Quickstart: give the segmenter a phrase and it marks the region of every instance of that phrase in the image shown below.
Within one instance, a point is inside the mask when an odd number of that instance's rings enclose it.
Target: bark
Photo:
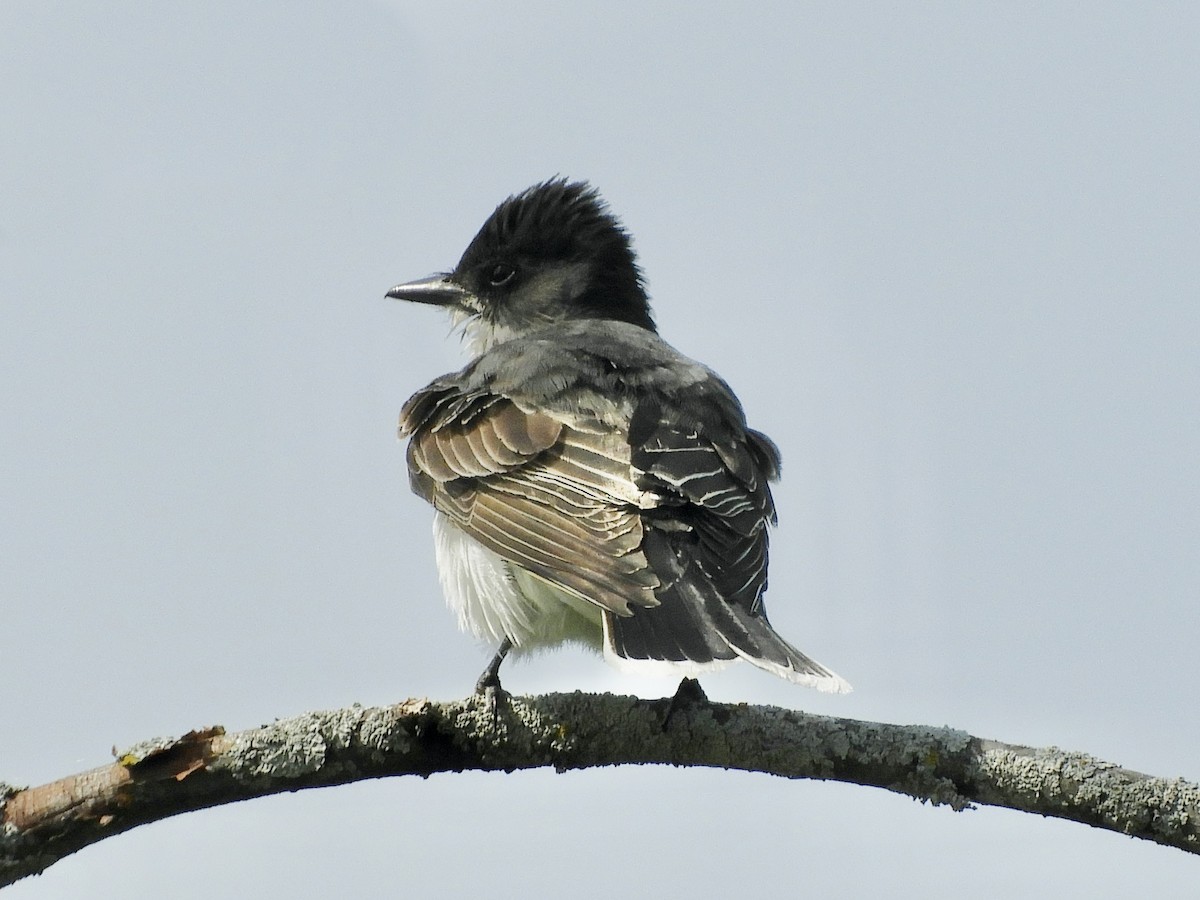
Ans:
[[[508,772],[541,766],[563,771],[599,766],[645,764],[718,767],[875,786],[960,810],[979,803],[1061,817],[1200,854],[1200,786],[1181,780],[1150,777],[1080,753],[1005,744],[947,728],[893,725],[811,715],[781,708],[710,703],[694,682],[685,681],[676,697],[658,700],[578,693],[523,697],[492,694],[449,703],[415,699],[394,706],[313,712],[229,735],[219,726],[132,746],[109,765],[24,790],[0,783],[0,886],[38,872],[85,846],[151,821],[202,808],[282,792],[395,775],[419,775],[471,769]]]

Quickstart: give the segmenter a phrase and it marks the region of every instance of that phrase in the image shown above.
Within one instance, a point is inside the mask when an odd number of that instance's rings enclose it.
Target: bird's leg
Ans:
[[[478,679],[475,688],[475,694],[482,695],[492,692],[501,692],[502,690],[498,673],[500,667],[513,645],[511,638],[505,636],[494,656]]]

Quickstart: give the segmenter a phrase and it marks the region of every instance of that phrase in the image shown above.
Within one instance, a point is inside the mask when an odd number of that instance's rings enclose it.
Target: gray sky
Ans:
[[[5,3],[0,6],[0,654],[0,780],[33,784],[106,762],[112,746],[219,723],[233,730],[314,708],[467,694],[486,658],[444,610],[433,567],[429,509],[408,493],[395,416],[407,395],[463,360],[437,312],[383,301],[391,284],[452,266],[483,219],[504,196],[555,173],[593,180],[635,236],[665,338],[723,373],[785,455],[768,603],[778,630],[856,685],[851,696],[821,696],[743,666],[704,680],[711,697],[892,722],[949,725],[1003,740],[1087,751],[1146,773],[1199,779],[1200,615],[1200,261],[1199,14],[1194,4],[758,4],[752,12],[690,4]],[[1081,826],[989,809],[959,815],[875,790],[711,771],[628,770],[387,780],[263,800],[176,818],[97,845],[10,890],[15,899],[436,894],[645,898],[794,890],[822,896],[1194,896],[1198,863],[1184,854]],[[569,649],[506,669],[514,692],[584,689],[666,695],[673,682],[632,679]]]

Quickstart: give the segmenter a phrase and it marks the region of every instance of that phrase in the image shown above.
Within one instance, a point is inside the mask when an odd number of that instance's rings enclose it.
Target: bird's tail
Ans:
[[[660,604],[656,607],[636,609],[628,617],[605,612],[605,653],[617,666],[634,668],[665,667],[687,675],[720,668],[739,658],[790,681],[827,692],[843,693],[851,690],[850,685],[838,675],[792,646],[777,634],[761,609],[751,613],[719,596],[711,584],[696,584],[683,581],[659,593]]]

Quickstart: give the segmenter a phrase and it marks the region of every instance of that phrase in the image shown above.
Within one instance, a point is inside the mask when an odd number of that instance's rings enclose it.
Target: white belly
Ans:
[[[442,513],[436,513],[433,526],[438,570],[447,604],[456,616],[460,627],[494,649],[506,636],[511,639],[516,653],[553,646],[566,642],[576,642],[600,651],[604,645],[601,608],[552,586],[523,569],[512,565],[459,529]]]

